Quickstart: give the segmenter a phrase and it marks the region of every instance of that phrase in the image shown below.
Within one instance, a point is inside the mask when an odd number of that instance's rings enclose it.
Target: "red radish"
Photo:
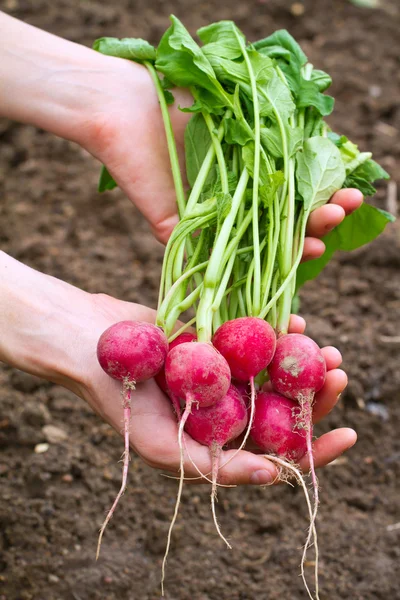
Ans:
[[[214,404],[227,394],[230,384],[231,375],[228,363],[224,358],[211,344],[204,342],[186,342],[175,347],[168,353],[165,365],[166,380],[169,391],[177,397],[185,401],[185,409],[179,423],[178,436],[178,442],[180,453],[180,474],[179,485],[174,513],[169,529],[166,549],[162,567],[162,579],[161,584],[163,596],[163,584],[165,576],[165,567],[170,545],[172,531],[177,517],[183,487],[184,475],[184,453],[182,440],[184,427],[192,409],[192,404],[196,403],[198,407],[208,407]]]
[[[276,334],[269,323],[257,317],[241,317],[224,323],[218,328],[213,337],[213,344],[227,360],[233,377],[241,382],[250,382],[251,389],[250,410],[250,418],[247,430],[239,450],[245,446],[250,432],[254,417],[255,391],[254,378],[269,365],[274,355],[276,344]]]
[[[304,429],[298,427],[298,422],[301,408],[296,402],[280,394],[270,391],[262,391],[257,394],[255,404],[255,411],[254,420],[251,432],[252,438],[258,447],[265,452],[276,455],[290,461],[298,462],[307,451],[307,443]]]
[[[318,509],[319,499],[318,482],[316,477],[312,445],[312,409],[315,393],[321,389],[325,381],[326,373],[326,365],[324,357],[318,345],[310,338],[301,334],[284,334],[278,340],[275,355],[267,370],[274,390],[299,403],[301,409],[297,419],[297,427],[305,430],[307,447],[314,492],[314,510],[310,525],[309,535],[305,547],[305,553],[310,541]],[[305,554],[303,554],[302,569],[304,564]]]
[[[189,414],[191,403],[195,402],[202,407],[211,406],[226,394],[229,388],[231,375],[228,363],[223,357],[211,344],[196,342],[186,342],[175,347],[168,353],[165,365],[166,380],[168,388],[172,393],[186,401],[187,414]]]
[[[312,401],[314,394],[320,390],[325,382],[326,372],[326,363],[321,351],[317,344],[310,338],[302,334],[293,333],[284,335],[278,338],[275,354],[271,363],[267,369],[274,389],[287,397],[297,401],[301,404],[307,401]]]
[[[227,394],[213,405],[209,407],[194,409],[187,419],[185,427],[186,432],[195,440],[200,443],[209,447],[212,461],[212,482],[211,501],[212,511],[216,528],[220,536],[231,549],[230,545],[221,533],[216,517],[215,510],[216,487],[219,462],[221,451],[223,446],[236,438],[244,431],[248,420],[246,404],[238,390],[231,384]]]
[[[165,373],[165,369],[164,364],[159,372],[155,377],[155,381],[163,392],[169,396],[173,405],[178,420],[180,419],[181,411],[179,399],[175,396],[169,392],[166,380]],[[196,334],[189,332],[184,332],[177,337],[169,343],[169,352],[175,347],[183,343],[195,341],[197,340]]]
[[[310,466],[313,482],[316,506],[318,502],[318,485],[315,473],[312,445],[312,406],[315,393],[321,389],[325,381],[326,373],[326,363],[320,348],[312,339],[304,335],[295,333],[281,336],[278,340],[274,357],[268,368],[268,372],[274,390],[291,399],[295,400],[300,404],[301,410],[298,420],[298,427],[305,428],[307,439],[307,450],[310,462]]]
[[[155,376],[163,366],[168,350],[168,343],[164,332],[158,327],[149,323],[130,321],[121,321],[108,328],[100,337],[97,348],[97,357],[102,368],[110,377],[122,381],[127,380],[136,383],[142,382]]]
[[[228,363],[232,373],[232,377],[240,381],[245,382],[256,376],[269,365],[275,352],[276,342],[275,332],[269,323],[257,317],[241,317],[224,323],[218,328],[212,339],[214,347],[224,356]]]
[[[126,487],[129,461],[129,427],[131,412],[131,392],[135,389],[136,383],[145,381],[155,376],[163,366],[168,350],[168,342],[166,336],[160,328],[148,323],[131,321],[122,321],[113,325],[103,332],[98,342],[97,349],[98,361],[105,372],[111,377],[122,382],[122,391],[124,415],[124,440],[125,444],[122,481],[120,490],[102,526],[99,536],[96,556],[98,560],[103,533]]]

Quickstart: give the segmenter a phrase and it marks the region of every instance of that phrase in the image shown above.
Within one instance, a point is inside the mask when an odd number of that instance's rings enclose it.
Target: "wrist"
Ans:
[[[106,56],[84,46],[55,36],[0,12],[0,50],[2,57],[0,64],[0,116],[34,125],[62,137],[86,146],[86,141],[95,133],[97,116],[101,112],[107,90],[112,88],[112,82],[114,71],[130,69],[130,76],[134,69],[146,72],[145,68],[120,59]]]
[[[19,369],[64,386],[81,395],[81,390],[85,385],[85,378],[87,374],[87,362],[90,356],[88,349],[95,348],[91,353],[95,356],[96,341],[101,332],[108,324],[107,319],[97,324],[94,323],[92,295],[54,278],[38,272],[22,264],[0,251],[0,313],[2,317],[0,321],[0,360]]]

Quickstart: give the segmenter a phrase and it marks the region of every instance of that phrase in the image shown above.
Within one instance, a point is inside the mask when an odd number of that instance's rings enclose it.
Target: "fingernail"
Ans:
[[[257,470],[251,475],[250,482],[253,485],[263,485],[272,483],[275,480],[276,476],[274,475],[269,471],[265,469],[261,470]]]

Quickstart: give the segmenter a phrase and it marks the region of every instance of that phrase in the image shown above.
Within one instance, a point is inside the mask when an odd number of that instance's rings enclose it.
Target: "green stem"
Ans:
[[[219,168],[221,181],[222,191],[225,194],[229,194],[228,175],[225,158],[219,138],[218,134],[215,133],[215,125],[211,115],[207,113],[203,113],[203,117],[205,121],[209,131],[212,141],[217,159],[218,164]]]
[[[256,80],[251,62],[244,44],[243,40],[235,29],[235,33],[243,54],[246,64],[250,79],[254,114],[254,142],[255,146],[254,161],[253,186],[252,207],[253,243],[254,247],[254,277],[252,303],[250,315],[258,314],[261,307],[261,268],[260,251],[259,228],[258,216],[259,208],[259,191],[260,159],[261,146],[260,137],[260,115],[258,93]]]
[[[180,217],[184,216],[186,202],[184,189],[181,174],[178,155],[167,103],[165,97],[158,75],[154,67],[150,62],[144,61],[144,64],[148,70],[155,86],[162,114],[170,159],[172,174],[175,188],[177,204]]]
[[[166,320],[166,316],[168,313],[168,309],[171,302],[174,298],[179,289],[182,285],[184,283],[196,273],[199,272],[207,267],[208,261],[204,261],[204,262],[197,265],[188,270],[186,270],[182,276],[175,282],[166,295],[158,311],[156,325],[163,327]]]
[[[168,338],[168,343],[170,343],[173,341],[183,333],[196,322],[196,317],[194,317],[191,319],[181,327],[173,334]]]
[[[169,336],[173,330],[180,315],[187,310],[192,307],[199,297],[201,293],[202,289],[202,284],[194,290],[188,295],[180,303],[173,306],[172,310],[169,311],[164,327],[165,335]]]
[[[274,295],[272,297],[268,303],[262,310],[258,316],[264,320],[272,306],[276,303],[283,293],[291,283],[293,278],[296,274],[296,272],[301,260],[304,246],[305,231],[308,217],[310,212],[309,209],[303,213],[302,218],[301,230],[300,235],[300,241],[296,259],[288,275]]]
[[[211,340],[212,318],[212,305],[216,288],[220,279],[221,259],[225,252],[238,210],[243,198],[248,182],[249,177],[246,167],[243,170],[233,197],[230,210],[222,225],[218,236],[214,243],[213,249],[203,281],[204,288],[197,312],[197,323],[198,341],[207,342]]]
[[[229,280],[233,267],[235,261],[236,255],[232,254],[225,268],[224,269],[224,273],[220,284],[219,285],[214,301],[212,305],[212,311],[214,312],[219,309],[224,296],[225,291],[227,287]]]
[[[289,164],[289,178],[288,195],[284,212],[282,216],[283,224],[281,228],[281,236],[280,240],[282,252],[279,268],[282,280],[285,280],[292,268],[293,256],[293,240],[295,220],[295,166],[294,159],[290,159]],[[282,296],[279,304],[278,331],[287,331],[289,323],[291,308],[291,289],[289,286]]]

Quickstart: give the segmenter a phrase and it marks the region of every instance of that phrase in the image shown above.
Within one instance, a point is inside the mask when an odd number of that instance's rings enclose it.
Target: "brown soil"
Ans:
[[[131,464],[131,484],[105,538],[101,561],[94,563],[96,533],[120,483],[121,439],[82,402],[65,390],[4,366],[0,372],[0,475],[1,481],[0,600],[153,600],[159,597],[160,565],[177,486],[134,458]],[[399,598],[400,530],[387,527],[400,521],[400,477],[398,341],[388,339],[399,333],[400,299],[400,245],[397,226],[392,226],[378,242],[351,255],[341,256],[303,294],[302,311],[309,323],[309,331],[320,344],[336,344],[343,353],[351,384],[336,409],[316,433],[347,424],[357,430],[360,442],[344,457],[320,472],[322,502],[318,522],[320,543],[322,599],[382,600]],[[219,18],[233,18],[253,40],[285,26],[299,39],[314,64],[332,73],[337,104],[332,124],[363,147],[372,151],[396,180],[400,171],[400,131],[399,4],[394,0],[378,10],[360,9],[345,0],[305,0],[304,4],[283,0],[232,2],[230,10],[215,0],[203,2],[148,0],[122,0],[110,3],[97,0],[2,0],[1,8],[38,26],[87,45],[100,35],[139,36],[156,41],[167,25],[167,14],[173,10],[191,30]],[[21,261],[93,292],[104,291],[119,298],[155,305],[162,250],[152,239],[143,220],[119,192],[98,197],[95,189],[99,165],[78,147],[33,128],[0,121],[0,239],[2,248]],[[230,536],[234,549],[229,553],[217,537],[210,516],[207,488],[186,488],[168,565],[167,596],[169,600],[247,600],[300,599],[306,597],[299,575],[300,548],[305,538],[306,514],[300,490],[281,486],[271,489],[244,488],[221,491],[218,510],[223,531]],[[43,440],[42,427],[48,423],[65,429],[69,439],[52,445],[45,454],[34,454],[33,447]],[[385,206],[385,188],[374,200]]]

